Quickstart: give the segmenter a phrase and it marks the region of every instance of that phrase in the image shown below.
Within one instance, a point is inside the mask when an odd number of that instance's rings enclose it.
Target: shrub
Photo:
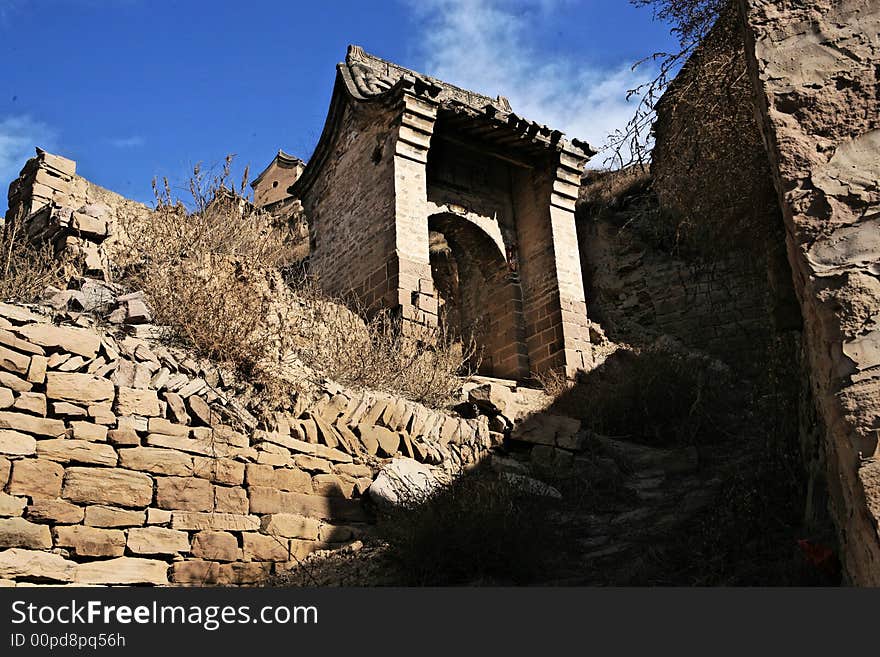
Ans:
[[[256,379],[274,400],[280,401],[303,388],[304,379],[328,377],[343,384],[388,390],[434,406],[447,403],[461,386],[458,375],[474,353],[470,345],[453,340],[440,329],[423,329],[417,336],[402,330],[399,322],[387,311],[369,315],[322,294],[317,284],[303,275],[295,281],[284,280],[282,269],[291,270],[292,251],[298,248],[285,219],[278,219],[253,207],[244,197],[248,172],[237,186],[230,183],[231,155],[219,172],[207,172],[197,165],[189,182],[186,203],[173,195],[166,179],[161,187],[153,181],[157,208],[146,218],[132,218],[124,226],[112,257],[122,283],[145,291],[159,323],[171,327],[173,337],[193,347],[200,355],[232,365]]]
[[[701,356],[658,347],[636,351],[618,350],[596,369],[584,374],[581,381],[554,403],[554,411],[583,419],[591,431],[653,445],[685,445],[717,438],[717,434],[730,426],[733,412],[741,402],[741,397],[728,372],[716,362]]]
[[[454,585],[484,583],[489,584],[507,583],[526,584],[545,572],[545,564],[553,547],[547,537],[554,535],[547,515],[550,502],[543,498],[525,496],[503,478],[491,472],[481,470],[461,476],[426,499],[414,499],[396,511],[379,518],[377,534],[389,543],[389,553],[406,585]]]
[[[175,336],[195,348],[200,355],[233,364],[248,371],[265,355],[266,341],[263,329],[266,307],[265,273],[274,267],[284,247],[274,231],[269,218],[245,202],[241,195],[247,181],[246,173],[237,192],[229,186],[231,161],[229,156],[220,173],[206,173],[197,165],[189,184],[189,207],[172,195],[167,179],[161,189],[154,181],[157,208],[146,218],[133,218],[124,225],[113,258],[122,282],[133,288],[144,290],[155,313],[157,322],[171,327]]]
[[[295,284],[296,309],[280,319],[286,349],[308,367],[346,385],[392,391],[428,405],[441,406],[451,401],[461,388],[461,375],[466,375],[472,366],[475,349],[473,341],[453,338],[443,327],[419,327],[415,334],[412,327],[405,331],[398,319],[388,311],[368,313],[354,304],[359,311],[353,310],[340,301],[332,301],[322,294],[314,282],[304,279]]]

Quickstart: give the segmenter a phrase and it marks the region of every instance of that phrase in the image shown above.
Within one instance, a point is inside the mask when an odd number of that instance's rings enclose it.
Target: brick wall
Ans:
[[[362,302],[370,306],[386,298],[389,292],[388,278],[396,276],[395,253],[395,200],[393,172],[395,129],[393,112],[372,106],[368,108],[347,106],[341,119],[340,133],[344,139],[328,157],[321,175],[303,200],[306,213],[311,223],[314,240],[309,268],[329,294],[343,296],[355,292]]]

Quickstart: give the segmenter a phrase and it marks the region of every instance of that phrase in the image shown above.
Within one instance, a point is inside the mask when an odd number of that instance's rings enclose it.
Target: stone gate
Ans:
[[[570,374],[591,362],[588,326],[573,212],[584,165],[593,152],[586,143],[565,140],[562,133],[516,115],[504,97],[490,98],[419,74],[350,46],[344,63],[340,63],[324,130],[312,158],[288,191],[301,200],[312,225],[310,268],[326,291],[337,296],[352,294],[369,308],[393,308],[407,322],[429,326],[443,325],[455,332],[474,336],[482,350],[481,369],[485,375],[519,378],[560,367]]]

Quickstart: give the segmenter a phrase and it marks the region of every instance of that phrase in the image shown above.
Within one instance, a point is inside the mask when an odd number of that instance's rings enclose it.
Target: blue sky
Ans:
[[[182,182],[195,162],[215,163],[234,152],[238,168],[249,162],[254,176],[269,162],[279,148],[307,159],[323,127],[335,71],[348,43],[360,44],[369,52],[489,95],[506,94],[517,112],[599,145],[608,133],[625,123],[633,109],[624,100],[626,90],[651,75],[649,67],[630,72],[630,64],[651,52],[675,47],[666,26],[652,21],[650,10],[632,8],[626,0],[374,0],[323,2],[240,0],[0,0],[0,183],[4,191],[37,145],[77,160],[79,174],[136,200],[151,201],[150,182],[155,175]]]

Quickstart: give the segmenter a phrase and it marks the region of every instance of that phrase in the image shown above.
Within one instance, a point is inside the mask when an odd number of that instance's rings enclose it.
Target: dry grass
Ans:
[[[473,348],[452,340],[441,329],[427,329],[414,336],[388,313],[367,314],[323,295],[314,281],[302,276],[295,282],[285,281],[281,270],[291,259],[290,229],[244,201],[247,173],[239,185],[230,184],[231,157],[219,172],[206,172],[197,166],[189,183],[186,204],[174,197],[166,180],[161,187],[155,184],[156,208],[149,218],[134,218],[125,226],[113,258],[122,282],[132,288],[144,290],[154,310],[157,322],[171,327],[175,338],[193,347],[201,355],[233,366],[261,384],[267,394],[279,403],[320,378],[330,378],[341,384],[385,390],[434,406],[446,404],[460,388],[459,374],[472,359]]]
[[[602,169],[598,170],[588,170],[583,177],[579,195],[581,202],[597,208],[606,208],[622,201],[626,196],[643,191],[650,183],[650,173],[647,167],[637,163],[617,170]]]
[[[473,366],[475,349],[473,341],[454,339],[442,328],[432,327],[404,330],[399,320],[387,311],[368,314],[362,309],[352,310],[340,301],[329,300],[320,290],[314,281],[303,279],[293,285],[295,305],[281,308],[287,314],[279,317],[283,346],[288,358],[292,355],[309,368],[345,385],[390,391],[431,406],[442,406],[450,402],[461,388],[461,376],[467,374]]]
[[[36,301],[49,285],[60,286],[63,282],[63,265],[56,260],[53,247],[50,243],[34,244],[27,239],[22,228],[22,217],[9,218],[0,238],[0,300],[29,303]]]
[[[264,271],[275,267],[283,251],[283,243],[274,230],[269,219],[241,199],[247,174],[237,190],[229,185],[231,158],[227,159],[220,173],[206,173],[197,165],[190,181],[188,206],[173,197],[167,179],[162,188],[154,183],[157,209],[146,218],[134,218],[123,227],[114,260],[123,283],[134,289],[144,290],[154,310],[157,322],[171,327],[177,337],[193,347],[203,356],[236,365],[239,369],[250,370],[264,356],[266,341],[261,329],[267,308],[264,291],[257,283]]]
[[[582,419],[590,430],[600,434],[656,446],[688,445],[723,439],[734,425],[735,415],[743,404],[742,393],[731,379],[731,374],[710,359],[694,354],[654,347],[641,350],[618,350],[596,369],[582,374],[578,383],[559,395],[553,405],[554,412]]]

